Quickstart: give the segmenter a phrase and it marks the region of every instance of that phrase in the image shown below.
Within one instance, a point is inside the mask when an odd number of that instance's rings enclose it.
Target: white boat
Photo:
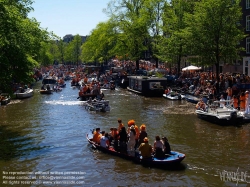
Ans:
[[[167,99],[174,100],[181,100],[182,99],[181,94],[173,94],[175,95],[169,94],[163,94],[163,97]]]
[[[32,97],[34,92],[33,89],[29,89],[31,88],[24,89],[20,87],[14,94],[15,95],[17,99],[22,99]]]
[[[234,125],[235,126],[240,125],[244,123],[244,116],[236,109],[230,106],[225,106],[222,108],[220,108],[218,104],[222,102],[224,103],[229,102],[231,102],[228,100],[223,101],[214,101],[211,105],[207,105],[205,110],[198,109],[195,111],[197,115],[199,118],[210,122],[213,123],[224,126]]]
[[[89,100],[86,104],[85,108],[88,110],[93,111],[107,112],[110,111],[109,101],[107,100]]]

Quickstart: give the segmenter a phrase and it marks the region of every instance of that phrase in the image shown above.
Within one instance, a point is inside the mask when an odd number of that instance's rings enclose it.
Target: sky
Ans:
[[[110,0],[34,0],[32,7],[35,9],[29,15],[30,18],[34,17],[40,24],[41,27],[49,31],[53,31],[53,33],[62,38],[67,34],[71,34],[74,35],[78,34],[84,36],[89,35],[91,31],[95,28],[99,22],[104,22],[108,20],[107,14],[103,13],[103,9],[107,8],[107,5]]]

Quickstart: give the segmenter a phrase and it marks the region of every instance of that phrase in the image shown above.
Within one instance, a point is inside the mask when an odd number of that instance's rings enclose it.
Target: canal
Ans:
[[[14,102],[6,106],[0,106],[0,154],[1,186],[104,186],[219,186],[247,186],[250,181],[250,124],[239,127],[223,127],[200,120],[194,113],[194,105],[190,104],[185,101],[170,101],[163,98],[146,98],[118,88],[116,91],[104,90],[105,98],[110,101],[111,111],[106,113],[92,112],[86,110],[83,102],[77,100],[79,90],[70,87],[70,82],[67,82],[67,86],[60,92],[49,95],[42,95],[38,92],[41,85],[39,81],[35,87],[35,92],[32,98]],[[118,127],[117,121],[120,117],[126,126],[128,120],[134,119],[137,125],[145,124],[150,143],[152,144],[156,135],[168,137],[172,149],[186,154],[186,157],[178,168],[172,169],[148,168],[117,157],[108,155],[92,149],[86,139],[86,134],[92,129],[98,127],[107,131],[112,127]],[[235,174],[237,181],[233,181],[229,174]],[[15,180],[24,183],[15,185]],[[64,180],[72,183],[62,184]],[[36,178],[27,178],[32,176]]]

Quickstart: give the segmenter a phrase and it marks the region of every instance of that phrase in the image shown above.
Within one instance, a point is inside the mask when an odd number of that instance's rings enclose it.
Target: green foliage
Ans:
[[[7,0],[1,0],[0,3],[0,89],[6,91],[11,90],[11,83],[14,81],[26,82],[25,83],[32,81],[31,75],[34,67],[37,65],[38,54],[41,46],[41,42],[47,37],[47,32],[39,28],[39,23],[34,19],[30,19],[26,16],[32,9],[31,5],[33,1],[29,0],[21,0],[17,1]]]
[[[207,65],[216,65],[216,73],[218,78],[219,70],[219,62],[222,60],[228,62],[238,58],[238,54],[242,49],[238,45],[239,41],[240,41],[245,37],[242,30],[239,27],[238,23],[241,18],[241,9],[239,5],[239,0],[235,0],[233,4],[231,0],[202,0],[201,2],[195,4],[194,13],[186,15],[185,23],[187,24],[187,28],[185,30],[187,34],[186,35],[190,42],[190,47],[193,51],[193,53],[201,57],[204,64]]]

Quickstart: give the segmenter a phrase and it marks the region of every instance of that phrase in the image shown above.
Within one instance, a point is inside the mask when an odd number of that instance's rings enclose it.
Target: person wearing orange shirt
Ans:
[[[238,101],[239,103],[239,101],[236,95],[234,95],[233,98],[233,106],[235,109],[239,109]]]
[[[244,110],[243,111],[245,110],[245,105],[246,101],[245,98],[245,94],[243,91],[240,96],[240,110]]]
[[[121,119],[118,119],[118,133],[120,131],[123,126],[124,128],[124,124],[123,124]]]
[[[96,129],[93,134],[93,142],[98,143],[98,138],[100,134],[100,128],[96,128]]]

